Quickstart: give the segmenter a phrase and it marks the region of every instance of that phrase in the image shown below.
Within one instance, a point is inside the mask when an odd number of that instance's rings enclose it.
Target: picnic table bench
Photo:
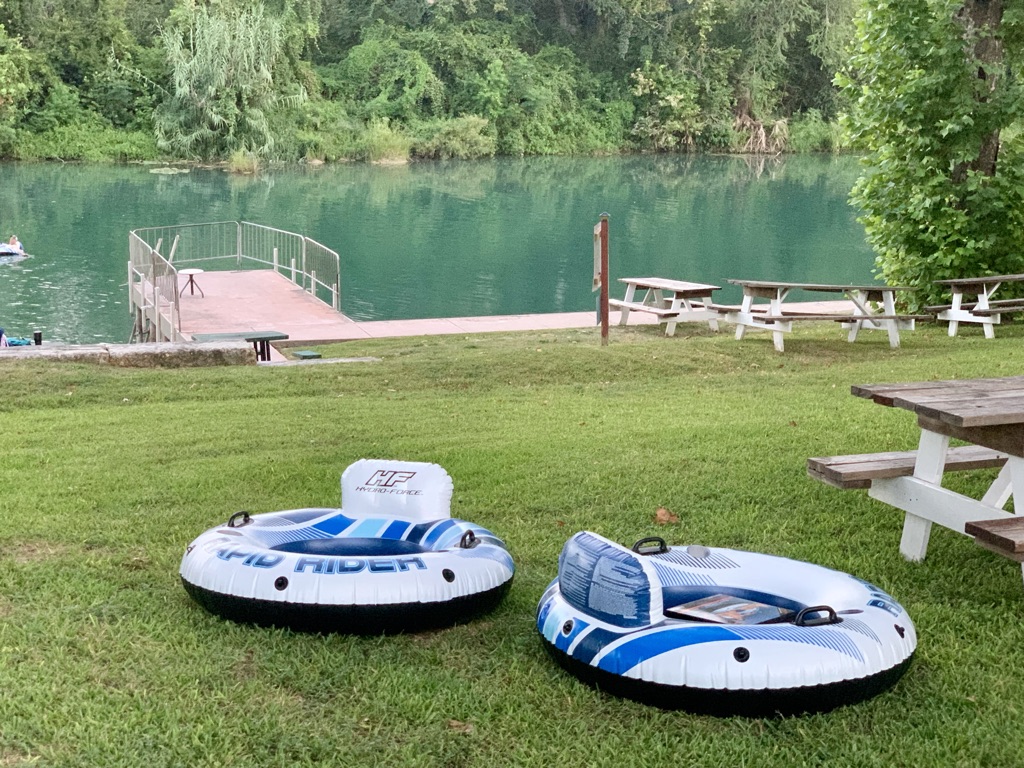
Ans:
[[[718,331],[718,313],[708,309],[712,294],[721,287],[713,285],[652,277],[632,278],[618,279],[627,286],[623,300],[609,299],[608,305],[620,309],[619,325],[625,325],[631,311],[643,312],[656,315],[661,323],[666,325],[665,332],[666,336],[673,336],[678,322],[691,321],[707,321],[712,330]],[[636,297],[638,289],[645,291],[642,299],[637,302]]]
[[[252,343],[259,361],[270,361],[270,341],[287,340],[289,335],[278,331],[239,331],[236,332],[192,334],[192,340],[198,342],[207,342],[241,340]]]
[[[981,324],[986,338],[994,338],[994,326],[1001,323],[1001,315],[1024,311],[1024,298],[997,300],[992,298],[1004,283],[1020,282],[1024,281],[1024,274],[1003,275],[941,280],[936,280],[936,284],[948,286],[952,295],[950,304],[927,306],[925,310],[936,314],[936,319],[948,322],[948,336],[956,336],[960,322]],[[975,296],[977,301],[963,301],[968,296]]]
[[[900,451],[807,458],[808,476],[841,489],[869,489],[873,480],[913,476],[918,451]],[[949,447],[944,464],[944,471],[969,470],[1004,466],[1007,459],[1007,454],[972,445]]]

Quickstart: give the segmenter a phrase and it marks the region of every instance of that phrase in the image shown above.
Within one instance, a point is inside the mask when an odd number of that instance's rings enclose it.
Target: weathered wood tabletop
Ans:
[[[882,384],[855,385],[850,389],[854,395],[870,399],[879,404],[901,408],[911,411],[922,417],[955,427],[966,428],[1019,425],[1024,423],[1024,376],[1012,377]]]
[[[863,296],[865,301],[880,302],[887,296],[899,292],[914,291],[914,288],[907,286],[890,286],[877,284],[865,285],[854,285],[788,282],[752,280],[729,279],[728,282],[741,287],[745,293],[758,298],[773,298],[781,294],[783,299],[791,290],[801,290],[809,292],[834,293],[850,296],[855,295]]]
[[[714,291],[719,290],[719,286],[707,284],[653,277],[630,277],[618,279],[620,282],[640,288],[655,289],[666,291],[689,298],[700,298],[711,297]]]
[[[1017,282],[1024,281],[1024,274],[1010,274],[1004,275],[974,277],[939,280],[933,281],[937,284],[947,285],[965,292],[974,292],[967,289],[976,289],[980,287],[994,283],[1009,282]]]

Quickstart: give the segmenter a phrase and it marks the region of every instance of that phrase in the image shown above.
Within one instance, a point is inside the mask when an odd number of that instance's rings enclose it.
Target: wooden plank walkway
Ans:
[[[188,339],[197,334],[274,330],[289,334],[289,340],[317,342],[413,336],[596,327],[595,311],[560,313],[357,322],[317,300],[282,276],[270,270],[204,272],[194,277],[202,293],[185,290],[180,300],[181,331]],[[657,317],[631,312],[627,325],[656,324]],[[813,311],[837,311],[839,302],[815,302]],[[284,360],[283,356],[271,347],[271,360]],[[611,312],[611,324],[618,323],[618,312]]]

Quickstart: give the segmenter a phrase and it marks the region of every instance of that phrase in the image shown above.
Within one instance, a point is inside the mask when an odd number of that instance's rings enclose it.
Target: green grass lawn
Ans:
[[[849,395],[851,384],[1024,374],[1024,326],[1002,326],[993,341],[970,327],[952,340],[936,325],[905,334],[898,351],[878,332],[849,345],[834,323],[799,327],[780,356],[761,333],[742,340],[685,325],[670,339],[651,327],[614,329],[607,348],[594,330],[366,341],[321,348],[325,356],[378,356],[380,362],[202,369],[140,370],[29,362],[0,364],[0,767],[13,766],[717,766],[1016,766],[1024,749],[1024,587],[1019,566],[946,529],[936,528],[926,562],[909,564],[897,553],[903,515],[856,491],[838,491],[806,477],[807,456],[914,448],[918,432],[912,415]],[[547,656],[532,621],[566,538],[584,528],[628,544],[643,537],[769,552],[848,571],[878,584],[906,606],[921,638],[916,661],[898,686],[873,700],[820,715],[775,720],[721,719],[658,710],[593,691],[559,669]],[[234,512],[339,505],[339,474],[362,457],[437,462],[454,478],[453,515],[480,523],[506,540],[518,566],[512,591],[497,611],[472,623],[433,633],[380,638],[305,635],[231,624],[206,613],[186,596],[176,571],[187,543]],[[992,471],[957,475],[956,489],[979,494]],[[678,523],[656,524],[659,506],[678,516]]]

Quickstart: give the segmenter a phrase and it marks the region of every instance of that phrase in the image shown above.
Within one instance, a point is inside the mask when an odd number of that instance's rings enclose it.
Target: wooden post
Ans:
[[[602,213],[600,217],[600,274],[601,278],[600,293],[600,303],[602,346],[607,346],[609,334],[609,213]]]

